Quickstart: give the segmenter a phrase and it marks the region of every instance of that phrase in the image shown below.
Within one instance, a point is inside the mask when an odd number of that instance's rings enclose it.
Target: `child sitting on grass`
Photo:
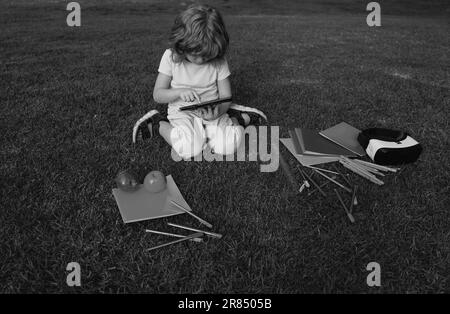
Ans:
[[[203,102],[232,96],[229,77],[230,71],[225,57],[229,43],[229,38],[223,21],[219,12],[213,8],[205,5],[198,5],[190,7],[176,17],[172,30],[170,40],[170,48],[164,52],[158,69],[159,73],[155,83],[153,94],[154,100],[158,103],[168,103],[168,114],[166,119],[156,110],[151,111],[144,117],[148,118],[138,127],[143,138],[150,138],[156,134],[160,134],[180,157],[187,159],[198,155],[209,145],[213,153],[223,155],[233,154],[241,142],[243,134],[243,126],[260,121],[258,110],[231,104],[231,102],[194,110],[180,111],[181,107],[198,102]],[[231,118],[228,112],[231,106],[237,108]]]

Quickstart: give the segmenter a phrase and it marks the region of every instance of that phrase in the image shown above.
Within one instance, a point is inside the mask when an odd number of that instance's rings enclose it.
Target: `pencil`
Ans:
[[[348,185],[349,186],[353,186],[353,184],[348,180],[347,175],[344,174],[339,171],[338,167],[334,164],[333,163],[333,167],[339,174]],[[358,203],[358,201],[356,195],[355,196],[352,202],[355,207]]]
[[[383,185],[384,183],[384,182],[376,178],[375,176],[362,171],[358,168],[354,167],[353,165],[342,162],[343,166],[359,175],[372,182],[379,185]]]
[[[346,191],[350,193],[353,191],[350,188],[346,187],[335,180],[331,178],[317,170],[313,169],[316,172],[330,181],[342,188]]]
[[[349,212],[352,213],[353,207],[353,206],[357,204],[354,204],[356,199],[356,192],[358,187],[356,184],[353,189],[352,198],[350,207]]]
[[[364,161],[359,159],[355,159],[354,161],[359,163],[367,165],[369,167],[380,170],[385,171],[393,172],[397,172],[398,169],[399,171],[399,168],[393,168],[376,164],[374,163]]]
[[[352,186],[352,183],[348,180],[347,176],[341,173],[335,164],[333,164],[333,166],[336,171],[337,172],[338,172],[341,177],[342,175],[343,180],[350,186]]]
[[[303,181],[305,186],[308,188],[310,187],[310,185],[308,181],[303,172],[302,170],[301,172],[301,169],[297,167],[300,171],[299,171],[304,181]]]
[[[212,225],[206,221],[189,211],[179,204],[173,200],[171,200],[171,203],[178,207],[180,209],[197,219],[200,222],[210,228],[212,228]]]
[[[326,172],[333,174],[338,175],[339,173],[326,169],[312,166],[306,166],[307,168],[314,169],[321,171]]]
[[[298,182],[295,179],[290,169],[281,152],[279,152],[279,162],[284,172],[288,179],[295,191],[297,191]]]
[[[364,164],[362,164],[355,162],[355,160],[350,161],[354,164],[354,166],[364,170],[372,174],[378,175],[381,176],[386,176],[382,172],[374,168],[368,166]]]
[[[203,236],[203,234],[201,233],[195,233],[177,240],[159,245],[148,249],[145,251],[149,251],[153,250],[170,245],[182,242],[188,240],[189,240]]]
[[[171,226],[188,230],[192,231],[197,232],[203,233],[209,236],[217,238],[221,238],[223,236],[220,234],[216,233],[207,231],[203,231],[198,229],[193,228],[180,225],[172,223],[168,223],[169,226]]]
[[[375,173],[373,173],[368,169],[364,166],[358,164],[352,161],[347,162],[352,165],[354,167],[370,175],[371,175],[376,178]]]
[[[354,160],[347,158],[343,156],[342,156],[344,161],[350,164],[356,168],[357,168],[370,175],[374,175],[373,174],[370,170],[371,169],[367,169],[367,166],[354,162]],[[373,169],[374,170],[378,172],[377,170]]]
[[[383,185],[385,183],[374,176],[374,175],[354,165],[355,164],[350,161],[349,163],[348,161],[344,159],[339,159],[340,163],[345,167],[350,170],[367,179],[370,181],[379,185]]]
[[[301,169],[299,169],[302,174],[314,185],[323,196],[326,196],[325,192],[321,189],[319,185],[313,180],[312,180],[310,176],[308,176],[308,174]]]
[[[325,186],[331,182],[332,181],[326,181],[320,185],[321,188]],[[309,196],[316,192],[318,190],[316,189],[313,190],[308,193],[308,197]],[[336,176],[331,177],[334,179],[336,179]]]
[[[354,217],[353,216],[349,211],[346,206],[341,197],[336,189],[334,189],[334,191],[336,194],[342,206],[346,212],[347,215],[351,222],[354,223],[355,221]]]
[[[175,237],[179,238],[183,238],[186,236],[182,235],[176,234],[164,232],[159,231],[155,230],[146,229],[145,231],[149,233],[151,233],[163,235]],[[202,238],[193,238],[195,239],[191,239],[191,241],[200,242],[204,241],[203,240]]]
[[[376,174],[376,173],[371,172],[371,169],[367,169],[367,167],[357,163],[353,161],[350,161],[349,163],[356,168],[357,168],[368,174],[372,175],[373,177],[377,179]],[[377,171],[378,170],[372,169],[373,170]]]

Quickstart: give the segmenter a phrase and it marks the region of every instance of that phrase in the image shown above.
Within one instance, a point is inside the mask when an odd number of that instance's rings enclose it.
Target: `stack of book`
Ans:
[[[318,131],[302,128],[296,128],[289,130],[290,138],[279,139],[286,147],[297,159],[302,165],[307,166],[339,161],[341,156],[348,157],[364,156],[366,154],[364,150],[358,142],[357,137],[360,131],[347,123],[343,122],[324,131]]]

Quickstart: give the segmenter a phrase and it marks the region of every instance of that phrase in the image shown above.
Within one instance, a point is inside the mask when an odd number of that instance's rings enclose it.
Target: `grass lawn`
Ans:
[[[160,138],[133,147],[131,140],[132,124],[151,108],[166,109],[152,101],[152,89],[175,13],[183,8],[182,1],[81,1],[82,27],[72,29],[66,25],[65,1],[0,1],[0,74],[1,192],[0,227],[0,292],[72,292],[225,293],[345,293],[450,292],[449,131],[450,49],[447,1],[382,1],[382,28],[367,27],[365,1],[323,1],[212,1],[223,12],[231,40],[229,56],[234,96],[238,103],[259,108],[269,115],[272,125],[280,126],[281,137],[287,137],[289,127],[327,128],[344,120],[361,129],[375,126],[404,129],[425,146],[419,161],[403,167],[400,173],[386,176],[382,188],[356,176],[351,177],[360,187],[360,205],[355,208],[356,224],[351,224],[328,187],[329,198],[293,194],[282,171],[261,174],[258,162],[174,162],[170,157],[170,147]],[[115,173],[130,167],[142,176],[155,168],[173,176],[185,198],[197,214],[214,224],[214,231],[225,235],[221,240],[208,239],[202,244],[175,245],[146,254],[145,248],[167,241],[167,237],[143,233],[145,228],[180,232],[166,226],[167,221],[203,228],[188,215],[124,225],[112,195]],[[82,270],[82,287],[73,289],[66,285],[66,264],[78,261]],[[381,287],[367,287],[367,263],[374,261],[381,265]],[[295,168],[295,160],[287,153],[289,163]]]

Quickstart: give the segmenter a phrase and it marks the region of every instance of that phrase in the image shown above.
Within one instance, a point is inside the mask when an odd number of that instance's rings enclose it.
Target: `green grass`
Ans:
[[[284,138],[289,127],[298,126],[321,129],[346,121],[361,129],[375,126],[404,129],[424,145],[424,151],[418,162],[403,167],[400,173],[385,177],[385,186],[379,187],[357,177],[352,177],[360,187],[360,206],[355,208],[356,224],[350,223],[328,188],[329,198],[307,197],[292,193],[282,172],[260,173],[257,162],[175,162],[170,157],[170,147],[161,139],[132,147],[131,130],[135,121],[151,108],[165,109],[154,103],[151,96],[157,69],[175,13],[183,7],[177,2],[142,1],[131,3],[82,1],[82,28],[66,27],[65,2],[2,2],[0,9],[1,34],[0,129],[1,135],[0,292],[51,292],[264,293],[339,292],[344,293],[449,292],[450,241],[448,136],[450,43],[446,1],[382,2],[382,28],[369,28],[366,24],[365,4],[357,1],[286,1],[283,6],[274,1],[214,1],[224,14],[231,39],[230,62],[234,96],[240,104],[257,107],[268,114],[273,125],[279,125]],[[155,168],[173,176],[184,196],[198,214],[214,225],[214,231],[225,234],[222,240],[207,239],[206,243],[172,246],[150,253],[144,252],[145,248],[167,241],[167,237],[144,234],[144,228],[168,230],[167,221],[202,227],[187,216],[123,225],[111,191],[116,173],[130,167],[142,176]],[[73,260],[82,266],[82,288],[66,287],[66,265]],[[373,260],[381,264],[382,287],[370,289],[366,284],[366,265]],[[289,163],[295,168],[294,159],[289,155]]]

